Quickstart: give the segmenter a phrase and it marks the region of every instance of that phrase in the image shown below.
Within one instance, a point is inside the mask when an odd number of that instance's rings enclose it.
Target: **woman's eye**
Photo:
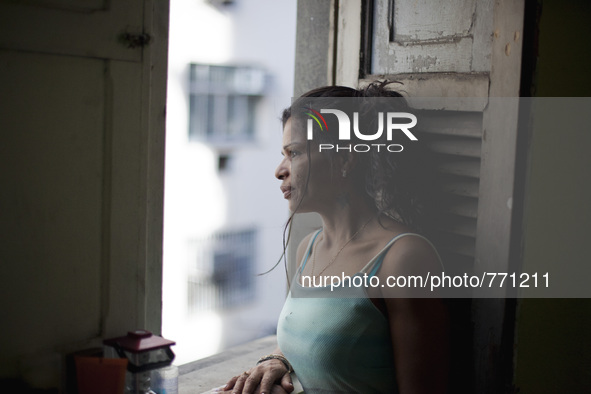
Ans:
[[[292,158],[300,154],[299,153],[298,151],[292,151],[288,154],[290,154],[290,158],[291,156]]]

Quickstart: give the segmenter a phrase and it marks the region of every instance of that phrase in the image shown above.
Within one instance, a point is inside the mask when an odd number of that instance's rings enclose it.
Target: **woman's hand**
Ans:
[[[289,392],[285,390],[284,390],[282,386],[275,383],[272,387],[271,391],[266,391],[264,392],[260,390],[260,386],[255,390],[254,394],[289,394]],[[220,391],[214,390],[213,392],[217,394],[230,394],[233,392],[231,391]]]
[[[272,359],[263,362],[240,375],[234,377],[222,388],[222,392],[231,391],[232,394],[251,394],[255,393],[266,394],[276,394],[289,393],[293,391],[293,386],[289,372],[283,363],[280,360]]]

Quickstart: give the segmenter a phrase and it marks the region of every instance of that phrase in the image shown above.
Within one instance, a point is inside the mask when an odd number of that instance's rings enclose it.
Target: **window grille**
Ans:
[[[189,130],[189,139],[202,141],[214,144],[226,144],[252,141],[254,137],[254,128],[256,105],[263,93],[266,82],[266,77],[263,71],[254,67],[209,65],[201,64],[190,64]]]
[[[202,239],[192,240],[189,245],[190,257],[188,284],[188,300],[189,312],[217,309],[224,309],[242,305],[252,300],[255,294],[254,279],[254,270],[256,255],[256,230],[250,230],[218,233]]]

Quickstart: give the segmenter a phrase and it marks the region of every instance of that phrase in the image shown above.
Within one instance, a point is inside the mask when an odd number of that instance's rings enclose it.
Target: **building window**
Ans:
[[[222,145],[252,141],[254,137],[255,108],[264,91],[266,78],[265,74],[261,69],[241,66],[227,66],[196,64],[190,64],[190,90],[189,139]]]
[[[218,233],[206,238],[191,241],[189,246],[190,254],[190,261],[188,283],[188,298],[189,312],[193,313],[204,310],[223,309],[239,306],[252,300],[255,294],[254,279],[254,272],[256,249],[256,230],[251,229],[243,231]]]

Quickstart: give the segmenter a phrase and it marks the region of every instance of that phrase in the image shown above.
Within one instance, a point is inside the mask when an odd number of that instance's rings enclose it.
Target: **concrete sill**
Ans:
[[[186,364],[179,367],[179,394],[198,394],[205,393],[212,389],[224,385],[231,377],[239,374],[253,367],[261,356],[268,354],[273,352],[277,346],[276,341],[276,336],[273,335],[250,342],[246,343],[210,357]]]

